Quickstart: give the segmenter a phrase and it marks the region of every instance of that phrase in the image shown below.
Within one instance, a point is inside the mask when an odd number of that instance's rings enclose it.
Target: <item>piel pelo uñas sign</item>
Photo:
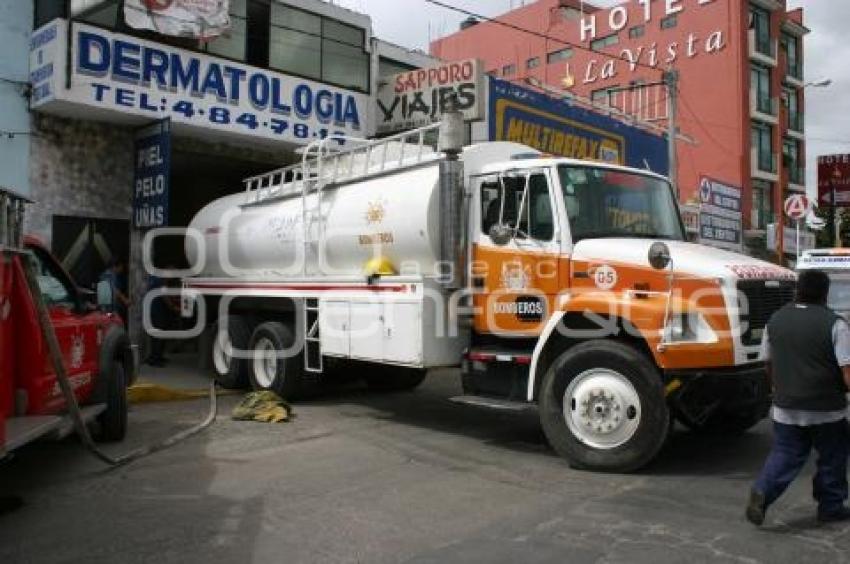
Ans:
[[[367,95],[162,44],[110,32],[91,26],[75,23],[72,27],[70,88],[66,88],[67,21],[57,20],[34,32],[31,44],[30,65],[34,91],[32,109],[87,117],[94,116],[103,121],[128,122],[131,115],[148,121],[169,118],[176,124],[232,136],[249,136],[258,140],[281,141],[302,145],[331,134],[361,137],[368,135]]]
[[[377,133],[387,133],[424,126],[438,121],[452,99],[455,99],[459,110],[463,112],[465,121],[481,120],[483,116],[482,88],[483,76],[481,63],[473,58],[461,61],[452,62],[429,68],[419,69],[381,78],[378,92]]]

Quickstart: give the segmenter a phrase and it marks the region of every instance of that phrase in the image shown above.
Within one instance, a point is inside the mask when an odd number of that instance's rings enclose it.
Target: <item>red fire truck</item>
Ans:
[[[0,458],[26,443],[42,438],[66,436],[74,429],[50,352],[48,337],[52,329],[56,337],[67,377],[86,422],[96,426],[96,436],[104,440],[122,440],[127,424],[127,385],[135,376],[138,362],[120,317],[98,308],[92,293],[79,289],[65,270],[37,239],[21,236],[26,199],[8,190],[0,188]],[[39,310],[43,306],[51,327],[41,326]]]

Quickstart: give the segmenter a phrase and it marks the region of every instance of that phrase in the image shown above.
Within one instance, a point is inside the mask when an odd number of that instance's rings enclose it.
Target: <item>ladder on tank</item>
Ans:
[[[310,143],[303,151],[301,162],[244,180],[246,195],[244,206],[256,206],[301,195],[302,201],[302,225],[304,250],[303,275],[307,275],[307,257],[311,254],[318,257],[324,241],[323,193],[327,187],[364,179],[438,160],[440,156],[436,149],[440,124],[438,123],[381,139],[372,141],[342,136],[332,136]],[[350,144],[349,148],[340,149],[332,145],[341,143]],[[311,201],[307,201],[311,194],[315,196]]]

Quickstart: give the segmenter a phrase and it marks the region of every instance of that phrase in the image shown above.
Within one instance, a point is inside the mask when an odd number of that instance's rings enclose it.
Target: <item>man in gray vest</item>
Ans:
[[[763,341],[763,353],[773,388],[774,441],[772,449],[752,490],[745,515],[753,524],[762,525],[768,507],[775,502],[797,476],[805,464],[813,447],[818,452],[817,469],[813,482],[813,494],[818,504],[818,520],[822,522],[850,520],[850,510],[843,504],[848,496],[847,467],[848,451],[847,392],[850,385],[850,326],[826,306],[830,283],[828,276],[823,271],[805,270],[799,276],[795,303],[786,306],[775,313],[768,324]]]

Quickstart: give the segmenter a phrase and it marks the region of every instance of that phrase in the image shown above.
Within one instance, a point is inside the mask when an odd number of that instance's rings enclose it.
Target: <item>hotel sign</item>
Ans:
[[[850,207],[850,154],[842,154],[840,155],[828,155],[818,157],[818,204],[824,206],[832,206],[832,194],[835,193],[836,207]]]
[[[674,27],[666,34],[671,35],[671,40],[665,43],[654,42],[646,45],[619,49],[615,47],[607,48],[596,58],[590,59],[578,79],[587,84],[614,79],[623,71],[634,72],[642,65],[661,69],[673,64],[680,58],[694,58],[702,54],[712,54],[722,51],[729,41],[723,29],[699,33],[690,31],[687,36],[676,39],[672,35],[680,28]],[[666,0],[662,1],[632,0],[608,10],[602,10],[583,16],[578,22],[582,43],[591,42],[603,35],[616,34],[632,26],[645,25],[660,17],[675,17],[686,10],[705,9],[711,6],[723,4],[715,0]],[[568,75],[573,76],[568,63]]]
[[[31,42],[30,65],[33,90],[31,105],[33,110],[121,123],[136,124],[170,118],[176,131],[191,130],[210,136],[248,137],[269,144],[282,141],[300,145],[334,134],[361,137],[369,136],[368,96],[339,88],[104,30],[77,22],[73,26],[68,60],[68,24],[63,20],[55,20],[34,32]]]

